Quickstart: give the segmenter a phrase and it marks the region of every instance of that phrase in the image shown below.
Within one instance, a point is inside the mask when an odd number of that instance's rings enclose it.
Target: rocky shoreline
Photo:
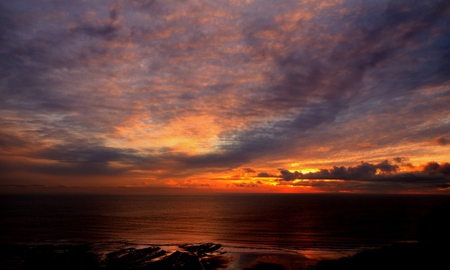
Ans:
[[[236,248],[224,247],[220,244],[211,243],[187,244],[172,246],[140,245],[127,244],[65,243],[42,243],[40,244],[0,244],[0,269],[67,269],[72,270],[79,269],[96,270],[100,269],[109,270],[141,270],[150,269],[157,270],[190,269],[196,270],[235,269],[306,269],[308,265],[317,263],[318,260],[309,259],[299,253],[279,250]]]
[[[0,245],[0,251],[2,255],[0,259],[0,269],[67,269],[72,270],[79,269],[96,270],[100,269],[109,270],[144,270],[148,269],[157,270],[188,269],[198,270],[233,269],[257,270],[272,269],[322,270],[383,269],[450,269],[446,256],[438,257],[425,253],[418,243],[411,243],[395,244],[385,247],[365,250],[354,255],[331,260],[320,260],[309,259],[299,254],[294,254],[286,252],[271,253],[271,251],[263,252],[228,252],[219,244],[209,243],[177,245],[174,249],[167,250],[159,246],[129,247],[107,252],[102,254],[95,250],[93,244],[40,244],[36,245],[18,244]]]
[[[134,248],[122,250],[116,252],[108,253],[105,261],[103,261],[104,267],[108,269],[191,269],[195,270],[199,269],[217,269],[224,268],[229,261],[223,256],[224,253],[218,250],[222,247],[220,244],[207,243],[205,244],[179,245],[179,249],[170,253],[156,246],[140,249],[136,249]]]
[[[107,253],[103,256],[95,252],[92,244],[47,244],[29,245],[25,244],[9,245],[0,245],[0,250],[2,257],[0,260],[0,269],[109,269],[113,270],[124,269],[156,269],[160,270],[171,269],[212,269],[225,269],[229,261],[222,250],[219,250],[223,247],[219,244],[206,243],[204,244],[180,245],[176,251],[167,251],[157,246],[152,246],[141,248],[130,247]]]
[[[64,269],[73,270],[77,269],[92,270],[96,269],[113,270],[144,270],[148,269],[159,270],[186,269],[198,270],[233,269],[257,270],[272,269],[336,270],[407,269],[450,269],[450,233],[448,229],[450,225],[450,204],[443,204],[433,210],[430,214],[423,218],[418,232],[418,241],[413,243],[400,243],[380,248],[364,250],[351,256],[345,256],[337,259],[325,260],[314,259],[299,253],[280,250],[267,250],[261,249],[258,253],[254,250],[231,250],[224,247],[220,244],[212,243],[186,244],[173,246],[137,245],[123,244],[119,245],[88,243],[49,243],[45,242],[18,244],[20,243],[0,244],[0,269]]]

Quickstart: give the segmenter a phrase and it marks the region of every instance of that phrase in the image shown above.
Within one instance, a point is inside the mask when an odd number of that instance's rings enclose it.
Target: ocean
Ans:
[[[450,202],[450,196],[412,195],[295,194],[208,194],[206,195],[1,195],[0,200],[0,244],[83,243],[109,244],[114,243],[132,243],[136,245],[156,245],[165,246],[198,243],[217,243],[231,249],[268,250],[276,250],[323,253],[332,251],[345,253],[364,249],[384,246],[394,243],[417,241],[417,233],[421,219],[435,207],[444,202]]]

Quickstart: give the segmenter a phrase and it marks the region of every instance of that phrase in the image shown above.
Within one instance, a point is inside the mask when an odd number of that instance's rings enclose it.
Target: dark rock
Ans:
[[[184,252],[176,251],[170,255],[160,260],[148,265],[145,269],[161,270],[184,269],[201,270],[204,268],[200,262],[198,257],[194,255]]]
[[[139,249],[129,248],[107,254],[107,258],[105,264],[108,269],[140,269],[145,267],[150,264],[153,259],[160,257],[167,253],[159,247],[148,247],[150,248]]]
[[[203,266],[203,267],[205,270],[224,269],[228,266],[229,262],[229,258],[226,257],[221,255],[209,255],[211,256],[206,256],[201,258],[200,261]]]
[[[229,259],[224,256],[222,256],[224,252],[216,252],[223,246],[219,244],[209,243],[204,243],[202,244],[187,244],[179,246],[181,248],[186,251],[198,257],[201,264],[205,270],[211,269],[223,269],[229,264]]]
[[[194,244],[190,245],[186,244],[187,245],[181,245],[180,248],[195,254],[199,256],[203,256],[206,253],[210,253],[215,251],[221,248],[223,246],[219,244],[210,243],[206,243],[204,244]]]

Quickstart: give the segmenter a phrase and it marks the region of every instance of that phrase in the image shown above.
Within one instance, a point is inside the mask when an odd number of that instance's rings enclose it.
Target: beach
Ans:
[[[175,246],[135,245],[120,243],[110,244],[109,249],[95,244],[54,243],[31,245],[21,244],[1,245],[0,269],[95,269],[116,269],[141,270],[145,269],[162,270],[182,269],[227,270],[327,270],[386,269],[449,269],[450,264],[445,254],[430,255],[416,243],[393,244],[385,247],[365,250],[351,254],[344,254],[337,252],[317,252],[313,255],[305,253],[279,250],[260,250],[230,247],[224,247],[220,244],[206,243]],[[115,250],[111,249],[115,245]]]
[[[448,197],[432,196],[399,196],[275,195],[168,196],[86,196],[82,195],[34,196],[2,196],[1,200],[3,207],[0,211],[0,269],[216,269],[297,269],[304,270],[353,269],[437,269],[446,263],[442,258],[448,257],[448,250],[435,248],[450,242],[447,231],[450,226],[446,220],[449,214]]]
[[[431,257],[426,255],[417,243],[411,243],[395,244],[380,248],[364,250],[351,255],[339,254],[335,252],[310,254],[284,250],[251,249],[228,247],[213,243],[206,243],[172,246],[136,245],[121,243],[111,243],[107,246],[90,243],[49,243],[36,245],[16,244],[0,246],[1,257],[0,262],[0,269],[106,269],[121,269],[138,270],[149,269],[160,270],[183,269],[202,269],[206,270],[223,269],[233,270],[248,269],[300,270],[383,269],[448,269],[449,264],[445,257]]]
[[[128,243],[110,243],[106,244],[86,243],[42,243],[40,244],[4,244],[0,246],[2,257],[0,264],[0,269],[138,269],[246,269],[307,269],[319,262],[320,256],[285,250],[263,249],[252,249],[240,247],[225,247],[219,244],[211,243],[187,244],[176,246],[135,245]],[[328,258],[339,256],[336,252],[333,256],[328,253]]]

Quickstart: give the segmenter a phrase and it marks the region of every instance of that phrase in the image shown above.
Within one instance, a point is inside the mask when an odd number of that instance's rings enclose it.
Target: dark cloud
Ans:
[[[59,145],[36,152],[35,157],[42,159],[54,160],[73,163],[105,163],[113,161],[120,161],[124,163],[132,163],[137,161],[136,151],[133,149],[123,149],[84,144],[78,144],[76,145]]]
[[[120,28],[117,24],[118,14],[118,10],[113,9],[109,11],[109,16],[107,20],[103,22],[103,24],[99,26],[86,24],[80,26],[73,29],[74,33],[81,33],[86,34],[93,37],[99,37],[107,39],[111,39],[114,38],[120,29]]]
[[[411,168],[415,168],[414,167],[409,161],[409,158],[405,157],[397,157],[393,158],[393,160],[394,162],[403,165],[401,166],[406,166]]]
[[[80,32],[85,33],[91,36],[98,36],[106,38],[111,38],[118,30],[118,28],[111,25],[107,25],[99,27],[92,26],[86,25],[75,29],[75,30]]]
[[[79,142],[75,144],[58,145],[33,151],[27,151],[21,155],[27,158],[2,159],[0,169],[0,173],[6,179],[10,178],[10,173],[20,173],[41,174],[49,176],[65,176],[69,177],[76,176],[119,176],[139,167],[146,161],[152,161],[139,156],[134,149],[124,149],[100,146],[93,144]],[[6,148],[30,146],[30,143],[15,139],[15,143],[12,143],[11,139],[8,139]],[[42,163],[29,161],[29,157],[38,161],[43,160],[53,162],[46,162]],[[114,166],[114,162],[120,163],[122,166]]]
[[[295,172],[291,172],[287,170],[283,169],[280,169],[281,178],[286,181],[290,181],[292,180],[299,179],[303,174],[296,171]]]
[[[333,179],[349,181],[355,181],[363,183],[378,183],[383,185],[383,183],[396,183],[428,185],[434,187],[441,187],[448,184],[450,180],[450,163],[444,163],[430,162],[423,166],[423,170],[419,170],[411,172],[398,172],[399,166],[391,163],[386,160],[378,164],[374,164],[363,162],[353,167],[335,166],[331,169],[322,169],[318,172],[314,172],[303,174],[296,172],[291,172],[287,170],[280,170],[279,178],[285,181],[291,182],[295,180],[308,179],[318,180],[323,179]],[[301,182],[297,185],[310,186],[310,183]],[[327,186],[329,183],[320,183]],[[401,161],[406,158],[401,158]],[[328,185],[333,185],[332,183]]]
[[[243,170],[247,173],[254,173],[257,171],[255,171],[251,168],[243,168]]]
[[[169,154],[161,158],[170,161],[179,166],[179,168],[187,169],[190,168],[215,168],[213,167],[222,168],[228,168],[230,169],[238,166],[250,160],[248,155],[244,155],[238,156],[233,152],[227,152],[223,154],[213,153],[209,154],[199,155],[192,156],[184,154]]]
[[[400,164],[408,161],[409,159],[410,158],[402,157],[396,157],[392,159],[397,163],[401,163]]]
[[[266,172],[261,172],[257,174],[257,177],[276,177],[276,175],[273,175]]]
[[[25,139],[14,135],[1,132],[0,133],[0,149],[7,150],[15,149],[16,148],[22,148],[28,146],[30,146],[30,142],[29,142]]]
[[[433,174],[437,173],[445,175],[450,176],[450,163],[442,163],[440,164],[436,162],[429,162],[424,166],[423,171],[427,173]]]
[[[253,183],[246,183],[242,182],[244,183],[237,183],[233,184],[237,187],[253,188],[257,188],[258,186],[257,184]]]
[[[134,168],[130,166],[124,166],[116,167],[106,163],[98,163],[100,162],[88,163],[61,162],[55,163],[44,163],[30,162],[26,160],[15,160],[1,159],[0,175],[3,180],[7,182],[19,178],[16,174],[20,175],[24,173],[28,174],[33,178],[21,180],[21,182],[32,182],[35,177],[35,179],[50,178],[56,176],[72,177],[99,176],[117,177],[127,173]],[[81,184],[83,179],[79,179]]]
[[[450,184],[449,183],[445,183],[443,184],[439,184],[435,186],[442,189],[446,189],[450,188]]]
[[[440,137],[434,140],[434,141],[439,144],[443,146],[445,146],[450,143],[450,140],[444,137]]]

